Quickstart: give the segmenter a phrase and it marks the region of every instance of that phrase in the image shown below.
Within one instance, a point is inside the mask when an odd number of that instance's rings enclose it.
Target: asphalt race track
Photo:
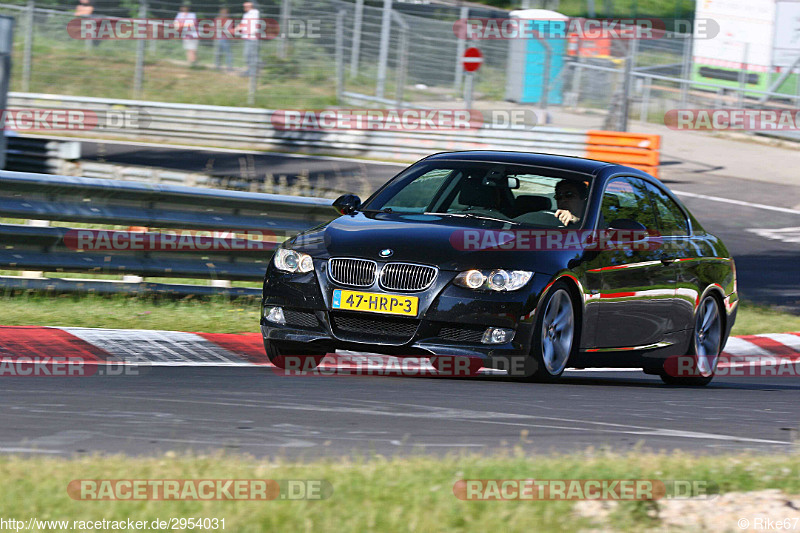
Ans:
[[[77,378],[35,377],[1,377],[0,452],[42,454],[126,453],[133,455],[172,450],[210,451],[219,449],[265,456],[313,457],[376,453],[387,455],[420,453],[485,452],[519,445],[527,451],[564,452],[597,446],[623,452],[639,445],[656,451],[680,448],[702,454],[747,449],[769,452],[793,450],[800,425],[800,377],[717,377],[706,389],[664,386],[658,378],[635,371],[568,371],[558,384],[528,384],[500,376],[465,378],[356,376],[320,377],[284,377],[265,367],[156,367],[136,376]],[[737,261],[740,292],[744,298],[800,310],[800,278],[797,267],[800,256],[800,216],[795,188],[706,174],[681,162],[666,168],[662,177],[708,229],[722,237]],[[85,157],[123,163],[202,171],[211,152],[105,144],[99,152],[96,144],[84,143]],[[301,158],[277,154],[258,154],[247,163],[258,172],[295,173],[304,168],[366,175],[376,186],[397,172],[398,166],[324,158]],[[241,155],[214,153],[216,170],[239,169]]]
[[[679,448],[702,454],[748,449],[770,452],[792,450],[798,429],[799,378],[716,378],[708,388],[676,388],[663,385],[659,379],[636,372],[569,372],[559,384],[527,384],[500,377],[480,377],[467,379],[364,376],[332,377],[284,377],[264,368],[155,368],[141,376],[93,378],[9,377],[0,380],[3,399],[1,453],[78,454],[97,452],[137,455],[176,450],[245,452],[259,456],[283,455],[300,458],[349,455],[469,452],[487,452],[519,445],[527,451],[560,452],[601,447],[622,452],[640,444],[655,451]]]

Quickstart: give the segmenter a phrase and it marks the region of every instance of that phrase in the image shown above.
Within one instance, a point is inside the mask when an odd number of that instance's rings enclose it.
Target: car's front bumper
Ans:
[[[288,311],[286,325],[266,321],[262,310],[261,328],[264,340],[303,346],[312,353],[348,350],[399,356],[461,356],[481,359],[490,367],[491,360],[529,353],[533,336],[534,312],[539,296],[549,280],[549,276],[537,275],[521,290],[508,292],[472,291],[451,284],[456,273],[441,271],[432,287],[423,291],[408,293],[420,298],[417,317],[409,318],[365,312],[349,312],[331,309],[332,290],[349,288],[333,284],[327,279],[323,261],[315,265],[315,271],[307,274],[283,274],[270,265],[265,281],[262,307],[279,306]],[[513,341],[502,344],[487,344],[480,342],[482,334],[489,327],[514,329]],[[343,330],[340,326],[342,318],[354,320],[362,331]],[[406,336],[388,335],[384,333],[394,328],[395,323],[403,326]],[[370,293],[394,294],[376,287],[360,289]]]

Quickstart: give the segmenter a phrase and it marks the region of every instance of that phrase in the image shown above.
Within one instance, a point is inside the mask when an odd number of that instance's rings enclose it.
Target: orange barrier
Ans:
[[[658,177],[658,170],[660,154],[660,143],[661,139],[659,135],[595,130],[588,130],[587,134],[586,153],[585,157],[598,160],[630,166]]]

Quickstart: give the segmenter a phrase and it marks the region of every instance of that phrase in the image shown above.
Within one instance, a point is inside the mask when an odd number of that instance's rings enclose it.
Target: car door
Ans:
[[[647,346],[658,343],[672,327],[673,319],[676,279],[675,270],[669,262],[662,262],[662,251],[657,241],[619,243],[616,249],[601,250],[593,265],[593,271],[600,274],[600,287],[593,296],[598,306],[598,319],[595,345],[599,348],[625,348]],[[609,228],[615,219],[631,219],[642,224],[649,232],[658,233],[655,211],[651,202],[646,181],[636,177],[617,177],[608,182],[603,194],[598,229],[603,230]]]
[[[685,212],[670,196],[666,191],[654,184],[648,183],[648,191],[655,210],[656,217],[662,242],[662,261],[672,269],[676,278],[676,292],[672,312],[674,330],[687,329],[693,327],[693,319],[694,307],[699,300],[698,281],[695,271],[700,265],[697,252],[692,244],[691,229],[689,220]]]

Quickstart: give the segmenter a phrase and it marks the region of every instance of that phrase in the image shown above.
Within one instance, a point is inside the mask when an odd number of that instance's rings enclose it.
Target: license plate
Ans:
[[[338,309],[369,312],[410,316],[416,316],[418,309],[418,297],[398,295],[369,293],[337,289],[333,291],[332,309]]]

